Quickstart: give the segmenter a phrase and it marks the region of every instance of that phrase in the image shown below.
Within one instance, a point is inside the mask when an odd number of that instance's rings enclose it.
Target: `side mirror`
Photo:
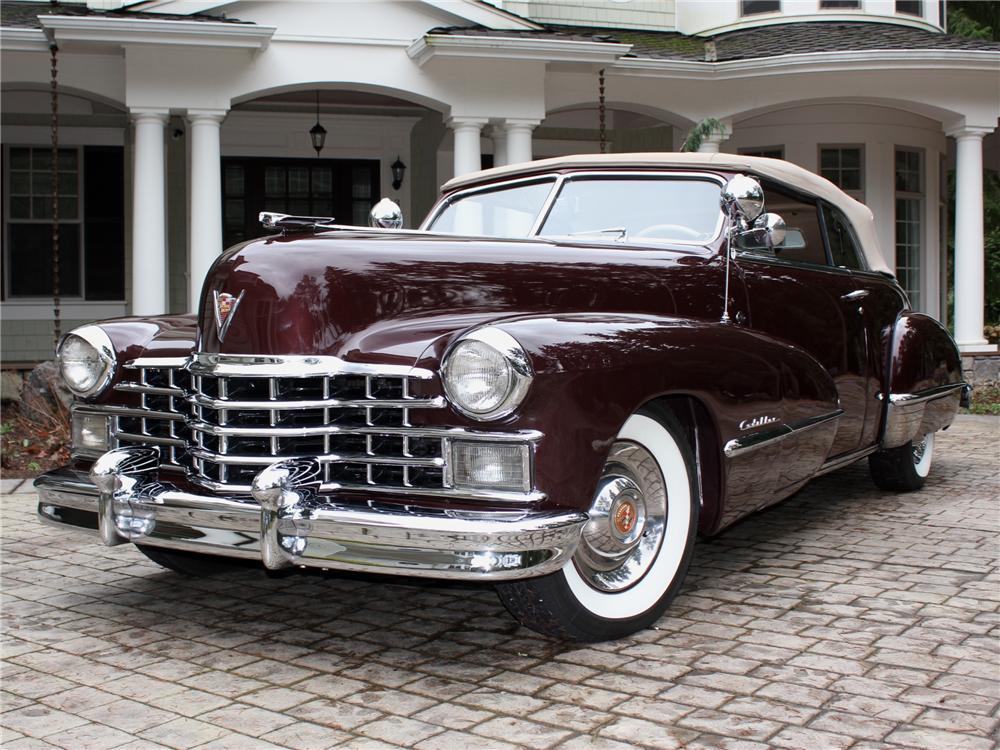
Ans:
[[[403,225],[403,215],[400,206],[388,198],[383,198],[372,208],[369,218],[369,225],[374,228],[400,229]]]
[[[766,252],[772,254],[788,247],[787,240],[797,235],[801,236],[800,230],[787,228],[784,221],[779,215],[771,213],[762,213],[748,229],[741,230],[736,232],[736,242],[739,250],[754,253]]]
[[[764,197],[762,189],[758,181],[745,175],[740,174],[731,178],[724,187],[720,199],[722,209],[730,216],[737,216],[745,220],[746,224],[752,224],[764,211]]]
[[[772,213],[763,213],[755,220],[752,231],[758,244],[762,245],[772,251],[784,243],[786,236],[786,224],[780,215]]]

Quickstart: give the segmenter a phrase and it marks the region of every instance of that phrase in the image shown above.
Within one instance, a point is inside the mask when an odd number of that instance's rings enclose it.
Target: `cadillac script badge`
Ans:
[[[219,341],[223,340],[236,313],[237,309],[246,291],[242,290],[238,297],[226,292],[221,293],[217,291],[213,291],[214,299],[214,307],[215,319],[217,327],[217,334]]]

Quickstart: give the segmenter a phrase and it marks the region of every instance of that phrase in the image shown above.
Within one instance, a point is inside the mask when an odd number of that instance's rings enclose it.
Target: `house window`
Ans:
[[[50,296],[53,291],[52,249],[53,209],[51,195],[52,153],[50,147],[11,147],[8,152],[7,197],[7,254],[5,265],[8,297]],[[60,292],[71,297],[81,296],[80,229],[80,156],[77,148],[63,148],[58,153],[60,270]]]
[[[896,13],[921,17],[923,16],[923,4],[922,0],[896,0],[895,7]]]
[[[895,246],[897,279],[907,294],[914,309],[921,309],[922,303],[921,296],[920,259],[922,247],[922,215],[923,185],[921,163],[921,152],[911,149],[897,148],[895,154]]]
[[[860,0],[820,0],[819,9],[822,10],[860,9],[861,5]]]
[[[342,160],[242,158],[223,158],[223,186],[224,242],[227,247],[238,242],[266,234],[258,222],[258,212],[267,211],[304,216],[332,217],[339,224],[367,225],[369,213],[379,191],[379,162],[372,160]]]
[[[97,300],[124,300],[124,186],[123,151],[121,147],[74,147],[58,149],[59,223],[59,289],[61,296]],[[4,227],[3,290],[5,298],[47,297],[53,294],[53,271],[52,152],[49,146],[11,146],[6,150],[4,162]]]
[[[775,12],[779,12],[781,8],[780,0],[741,0],[741,15],[746,16]]]
[[[767,147],[759,147],[740,149],[737,152],[742,155],[780,159],[784,159],[784,151],[783,146],[769,146]]]
[[[820,174],[856,199],[863,200],[864,192],[863,147],[859,146],[820,146]]]

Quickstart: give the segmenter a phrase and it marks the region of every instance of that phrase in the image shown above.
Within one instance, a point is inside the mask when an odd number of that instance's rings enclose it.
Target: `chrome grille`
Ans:
[[[454,490],[448,464],[452,440],[519,443],[529,456],[532,443],[542,436],[536,432],[483,432],[447,427],[424,427],[410,423],[416,410],[444,408],[444,398],[415,395],[414,382],[431,377],[431,372],[403,366],[374,366],[350,364],[331,357],[246,357],[197,354],[189,358],[142,358],[126,365],[126,379],[114,387],[121,392],[138,394],[138,406],[102,406],[111,416],[112,445],[153,444],[161,446],[163,468],[185,471],[192,481],[217,492],[248,493],[255,474],[273,462],[293,457],[317,458],[323,467],[323,491],[346,489],[446,497],[476,497],[523,502],[538,500],[545,496],[527,487],[524,492]]]
[[[161,463],[164,467],[178,470],[187,468],[184,462],[191,435],[186,420],[189,413],[188,394],[190,387],[190,375],[183,368],[185,360],[151,360],[148,365],[129,367],[136,379],[117,384],[116,390],[139,394],[139,406],[132,408],[114,408],[111,424],[111,434],[115,447],[133,444],[152,444],[161,446]]]
[[[190,397],[192,442],[189,454],[195,477],[213,484],[248,487],[258,471],[277,460],[296,457],[316,457],[324,468],[323,484],[340,487],[444,489],[445,446],[442,438],[419,435],[409,422],[411,409],[442,407],[441,399],[411,397],[411,378],[404,375],[354,374],[349,373],[306,377],[274,377],[193,375]]]

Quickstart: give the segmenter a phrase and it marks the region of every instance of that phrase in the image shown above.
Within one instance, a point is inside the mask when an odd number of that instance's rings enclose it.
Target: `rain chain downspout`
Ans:
[[[60,304],[59,219],[59,145],[58,122],[57,61],[58,47],[54,43],[50,45],[51,73],[51,180],[52,202],[52,267],[54,346],[57,347],[61,334]]]
[[[606,153],[607,145],[606,122],[605,89],[605,69],[602,68],[599,72],[599,104],[598,108],[599,118],[599,137],[600,153]]]

